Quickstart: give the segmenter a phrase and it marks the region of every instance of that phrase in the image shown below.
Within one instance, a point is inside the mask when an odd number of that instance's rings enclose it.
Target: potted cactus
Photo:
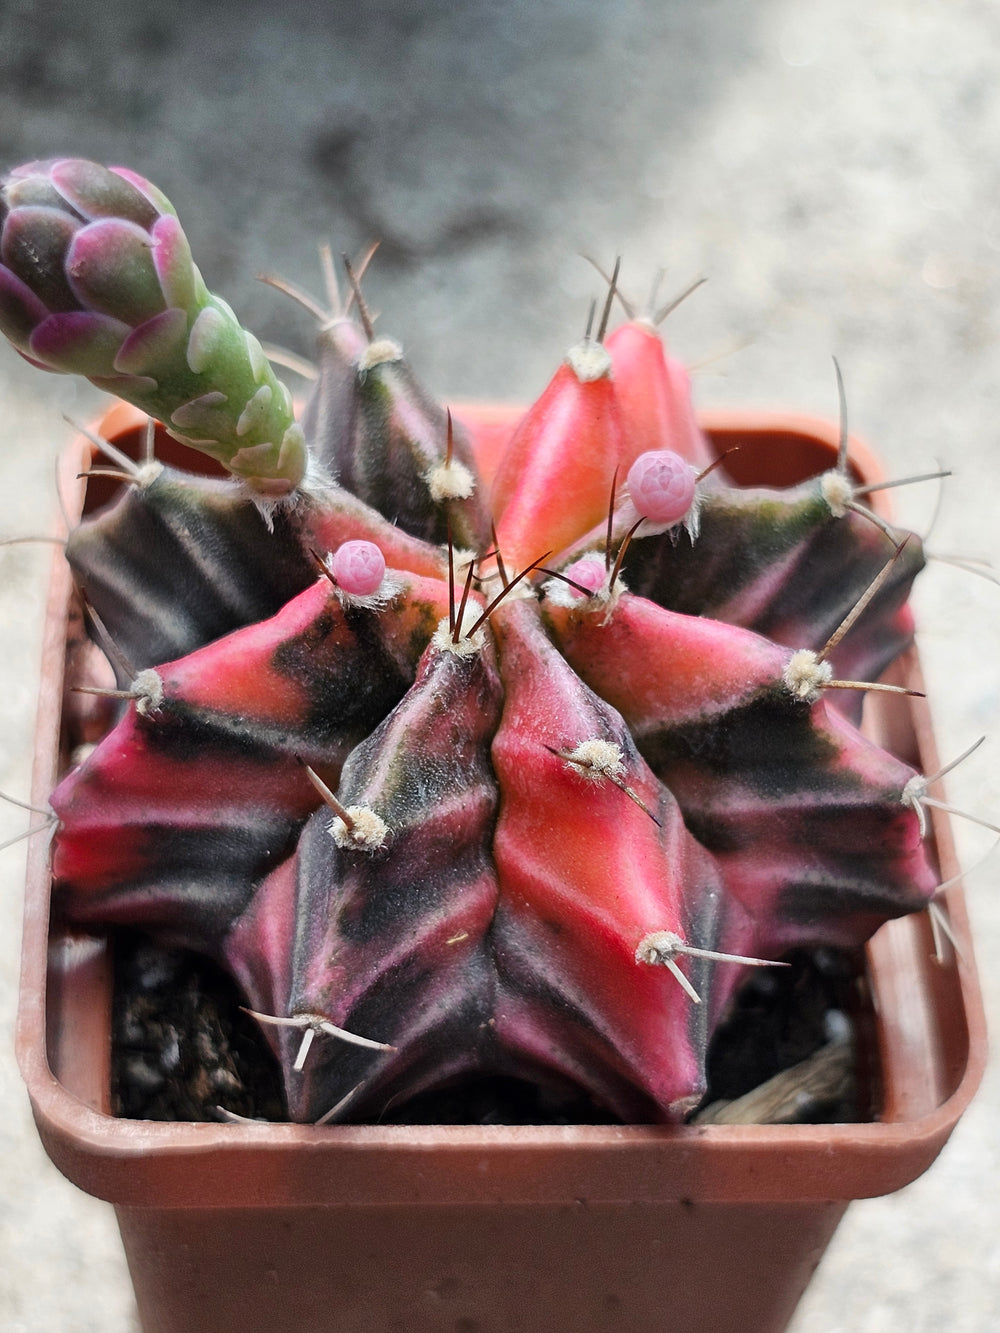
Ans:
[[[49,622],[54,675],[42,708],[36,796],[55,812],[52,847],[32,847],[19,1052],[45,1146],[72,1179],[116,1203],[143,1318],[151,1329],[258,1327],[489,1328],[534,1309],[526,1328],[641,1327],[655,1298],[684,1329],[782,1329],[848,1198],[898,1187],[930,1163],[974,1088],[981,1064],[981,1019],[967,950],[932,956],[927,908],[964,932],[947,829],[925,791],[938,766],[922,714],[906,597],[923,555],[879,508],[872,464],[842,431],[786,420],[695,419],[684,371],[664,350],[653,311],[609,331],[618,271],[592,324],[527,413],[439,407],[417,383],[398,344],[376,332],[353,267],[318,332],[316,385],[300,414],[257,341],[203,282],[170,202],[135,172],[62,159],[16,169],[3,184],[0,325],[18,352],[46,370],[82,374],[143,413],[117,416],[69,465],[85,476],[76,523],[55,581]],[[176,1125],[111,1115],[110,1017],[116,944],[124,930],[207,956],[232,980],[280,1075],[280,1113],[234,1112],[221,1095],[215,1119]],[[852,985],[867,1016],[855,1025],[876,1112],[867,1124],[724,1124],[707,1104],[710,1060],[747,976],[819,950],[857,951],[875,937]],[[692,1280],[713,1240],[745,1289],[735,1304]],[[473,1123],[424,1123],[447,1102]],[[511,1117],[511,1093],[530,1091],[532,1112]],[[98,648],[72,633],[75,604]]]

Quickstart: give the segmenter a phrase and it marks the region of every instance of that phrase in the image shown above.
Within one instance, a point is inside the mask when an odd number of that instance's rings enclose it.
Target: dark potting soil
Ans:
[[[138,935],[124,932],[116,938],[112,1057],[112,1094],[115,1113],[125,1118],[215,1122],[230,1115],[274,1121],[287,1120],[277,1063],[254,1021],[240,1009],[241,999],[230,979],[210,962],[192,952],[159,948]],[[852,1071],[819,1100],[802,1096],[794,1118],[811,1124],[869,1120],[877,1103],[872,1076],[870,1017],[862,953],[821,950],[789,954],[787,968],[753,970],[709,1047],[709,1092],[702,1105],[737,1099],[776,1074],[796,1066],[832,1041],[853,1041]],[[380,1123],[572,1124],[613,1120],[588,1096],[577,1091],[545,1089],[511,1078],[482,1078],[421,1096],[387,1109]]]
[[[254,1021],[241,1010],[239,997],[231,981],[216,966],[193,952],[157,947],[140,936],[122,932],[114,941],[115,977],[112,1020],[112,1104],[115,1114],[126,1118],[191,1121],[219,1121],[219,1105],[238,1115],[273,1120],[287,1120],[276,1061],[261,1037]]]

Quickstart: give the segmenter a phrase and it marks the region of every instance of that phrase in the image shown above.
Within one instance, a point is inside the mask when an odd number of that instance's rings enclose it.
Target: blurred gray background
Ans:
[[[710,281],[669,320],[673,348],[695,365],[699,403],[786,406],[835,415],[832,353],[844,367],[853,427],[883,453],[893,474],[952,466],[929,549],[998,562],[997,448],[1000,435],[1000,6],[987,0],[799,0],[618,0],[349,3],[205,4],[200,0],[23,3],[0,2],[0,164],[75,154],[134,168],[157,182],[177,206],[206,279],[262,338],[308,352],[312,319],[255,277],[271,270],[320,294],[317,242],[352,252],[381,238],[367,289],[384,331],[399,338],[428,386],[439,396],[523,400],[539,391],[566,347],[580,336],[596,277],[578,255],[624,256],[622,286],[641,299],[659,265],[675,290],[702,274]],[[853,1204],[796,1319],[795,1333],[987,1333],[1000,1310],[1000,1206],[996,1192],[1000,1083],[996,1069],[934,1170],[897,1197]],[[12,1055],[23,850],[0,853],[0,1328],[13,1333],[127,1333],[132,1299],[110,1209],[81,1195],[50,1167],[36,1140]],[[985,730],[993,740],[948,781],[952,801],[1000,819],[1000,589],[944,564],[931,564],[918,595],[920,639],[943,756],[955,755]],[[53,459],[69,435],[60,413],[87,419],[101,404],[97,391],[36,372],[0,349],[2,536],[46,532],[54,506]],[[1,551],[0,790],[27,794],[41,600],[51,548],[18,546]],[[988,1012],[1000,1015],[998,862],[991,834],[964,824],[959,830]],[[922,532],[932,520],[937,488],[923,486],[900,496],[901,517]],[[23,811],[0,808],[0,841],[26,826]]]

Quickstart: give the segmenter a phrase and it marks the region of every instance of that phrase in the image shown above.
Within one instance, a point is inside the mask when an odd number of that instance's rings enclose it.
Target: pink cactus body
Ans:
[[[606,346],[612,360],[617,394],[623,418],[625,446],[620,460],[625,472],[642,452],[670,448],[700,470],[713,461],[712,453],[697,421],[692,403],[690,377],[682,363],[668,354],[659,331],[648,319],[637,319],[621,325],[607,337]]]
[[[922,560],[912,540],[874,600],[825,661],[825,642],[892,553],[893,541],[862,514],[829,504],[847,480],[752,493],[713,482],[689,523],[695,471],[711,461],[692,412],[685,376],[644,323],[576,346],[511,436],[487,501],[468,439],[416,383],[396,344],[339,315],[320,330],[317,390],[288,440],[309,447],[305,466],[286,470],[272,448],[256,491],[318,477],[265,517],[234,485],[155,468],[72,534],[67,555],[131,667],[125,715],[51,798],[60,822],[52,852],[56,910],[79,924],[127,924],[209,953],[234,975],[280,1061],[292,1119],[377,1117],[421,1092],[492,1074],[583,1090],[608,1113],[632,1120],[680,1120],[704,1095],[706,1048],[749,961],[776,960],[793,946],[860,945],[884,918],[924,907],[936,888],[907,789],[913,770],[866,740],[831,703],[833,663],[883,670],[910,633],[904,596]],[[181,320],[159,308],[187,273],[193,286],[184,392],[199,375],[198,432],[209,432],[228,383],[225,357],[212,359],[217,320],[163,199],[127,173],[65,163],[17,172],[4,188],[0,320],[22,353],[45,351],[53,317],[67,349],[129,366],[171,364]],[[163,275],[154,283],[134,233],[151,226],[163,232]],[[256,416],[214,422],[228,442],[218,457],[250,476],[232,441]],[[93,280],[73,286],[63,265],[74,247],[95,251]],[[255,352],[230,320],[225,334],[242,348],[237,382],[257,374]],[[120,288],[103,269],[113,230],[128,261]],[[86,220],[73,201],[74,180],[103,220]],[[44,258],[36,273],[22,261],[31,244]]]
[[[636,964],[636,948],[650,933],[666,931],[731,942],[732,930],[714,862],[685,830],[677,804],[643,761],[622,718],[574,674],[545,635],[535,607],[521,601],[503,609],[498,625],[507,686],[502,721],[492,747],[502,802],[493,846],[502,892],[495,940],[501,964],[502,999],[498,1011],[498,1037],[536,1060],[542,1055],[626,1117],[636,1115],[639,1094],[674,1116],[691,1107],[703,1092],[702,1054],[705,1020],[666,969]],[[563,998],[560,1005],[539,1006],[538,998],[554,988]],[[696,976],[711,1009],[710,978]]]
[[[492,503],[500,544],[506,558],[518,569],[546,551],[559,551],[606,514],[612,478],[623,447],[621,420],[614,385],[610,376],[610,360],[602,346],[585,342],[574,347],[543,393],[519,424],[501,461],[493,486]]]

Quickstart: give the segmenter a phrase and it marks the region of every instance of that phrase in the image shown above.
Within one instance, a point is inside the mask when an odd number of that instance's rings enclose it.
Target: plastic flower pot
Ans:
[[[890,922],[872,939],[867,952],[880,1090],[877,1116],[871,1123],[819,1125],[339,1126],[145,1122],[110,1115],[111,952],[101,938],[63,933],[49,926],[50,875],[45,840],[35,839],[30,851],[17,1047],[39,1132],[52,1161],[79,1187],[115,1205],[145,1333],[399,1330],[644,1330],[669,1326],[690,1333],[776,1333],[785,1327],[849,1200],[896,1191],[922,1173],[936,1158],[976,1088],[985,1060],[984,1024],[960,886],[949,887],[943,897],[959,947],[936,959],[927,914]],[[716,412],[703,421],[719,450],[743,441],[732,468],[744,482],[787,484],[832,464],[836,428],[796,417]],[[63,694],[67,663],[80,644],[69,572],[58,560],[48,607],[33,800],[43,804],[65,762],[71,727]],[[873,694],[865,723],[873,735],[924,773],[938,768],[924,702]],[[942,882],[958,873],[947,818],[934,810],[932,835]],[[106,436],[137,431],[136,413],[119,408],[101,426]],[[502,437],[515,410],[463,413]],[[919,683],[917,659],[910,652],[895,669],[897,681]],[[853,460],[864,480],[877,480],[878,468],[860,445]]]

